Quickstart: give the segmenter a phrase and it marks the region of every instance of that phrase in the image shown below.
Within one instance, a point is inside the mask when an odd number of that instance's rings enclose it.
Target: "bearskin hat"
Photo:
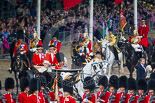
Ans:
[[[22,92],[23,92],[25,88],[29,87],[29,82],[28,78],[24,77],[20,80],[20,87]]]
[[[62,88],[62,80],[63,80],[61,76],[59,75],[57,76],[58,78],[58,87],[61,88]],[[53,75],[55,76],[52,76],[51,81],[51,86],[53,86],[54,80],[56,76],[57,75]]]
[[[64,54],[61,52],[56,54],[56,59],[57,57],[58,62],[64,61]]]
[[[102,85],[106,88],[108,85],[108,78],[106,76],[102,76],[99,78],[98,85]]]
[[[139,79],[137,84],[138,88],[138,90],[142,90],[146,91],[147,89],[147,84],[145,80],[143,79]]]
[[[154,79],[150,79],[148,83],[148,90],[155,90],[155,80]]]
[[[0,80],[0,91],[2,87],[1,82]]]
[[[112,75],[110,78],[109,83],[109,87],[111,87],[111,86],[115,88],[116,89],[118,89],[118,77],[116,75]]]
[[[66,92],[70,92],[68,93],[73,94],[73,85],[72,80],[66,79],[64,80],[63,81],[63,91]]]
[[[150,77],[151,79],[155,79],[155,73],[153,73],[155,72],[151,73]]]
[[[17,32],[17,39],[24,39],[24,31],[21,29],[20,28]]]
[[[41,85],[42,86],[46,86],[47,84],[47,82],[45,76],[40,76],[39,78]]]
[[[128,90],[136,90],[137,89],[136,84],[136,80],[133,78],[128,78],[127,82],[128,88]]]
[[[127,88],[127,77],[125,76],[121,76],[119,79],[119,85],[118,83],[120,89],[121,86],[122,87]]]
[[[30,92],[31,94],[35,92],[34,91],[38,90],[39,91],[40,91],[41,85],[40,80],[37,78],[32,78],[30,81],[29,85],[30,87]]]
[[[14,79],[9,77],[7,79],[6,77],[5,84],[5,89],[7,92],[7,89],[13,89],[14,87]]]
[[[95,89],[95,82],[93,78],[89,76],[84,79],[83,88],[86,89],[90,89],[90,91],[91,91]]]

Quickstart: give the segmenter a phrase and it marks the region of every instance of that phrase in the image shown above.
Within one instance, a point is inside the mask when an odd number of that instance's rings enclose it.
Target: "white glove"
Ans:
[[[92,52],[88,55],[93,56],[93,53]]]
[[[88,102],[88,99],[84,99],[83,102]]]
[[[82,53],[78,54],[81,56],[82,56]]]
[[[111,43],[107,43],[107,46],[111,45],[109,44]]]
[[[25,54],[23,53],[25,52],[20,52],[21,55]]]

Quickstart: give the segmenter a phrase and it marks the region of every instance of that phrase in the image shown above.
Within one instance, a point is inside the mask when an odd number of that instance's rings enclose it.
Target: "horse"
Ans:
[[[110,49],[107,44],[110,43],[108,41],[104,39],[103,41],[102,39],[102,53],[105,53],[106,62],[107,60],[109,64],[108,71],[108,76],[110,77],[111,72],[114,64],[115,58],[115,57],[113,53]],[[124,71],[123,68],[123,55],[121,51],[118,55],[119,60],[120,62],[119,69],[119,73]]]
[[[82,97],[84,93],[83,84],[84,77],[85,78],[88,76],[92,76],[96,82],[97,85],[98,81],[98,80],[101,75],[104,75],[105,72],[108,67],[108,62],[106,61],[104,61],[100,63],[95,63],[91,62],[87,63],[83,69],[78,73],[62,72],[59,74],[62,76],[63,80],[66,79],[70,79],[71,78],[66,78],[67,77],[71,77],[71,75],[75,75],[75,79],[74,77],[72,78],[71,79],[75,80],[77,81],[74,81],[74,90],[76,91],[77,97],[78,99],[80,95],[80,97]],[[95,92],[97,92],[96,90]]]
[[[17,54],[16,59],[13,63],[12,69],[15,75],[16,84],[17,90],[17,95],[18,93],[18,78],[19,80],[23,77],[27,77],[27,72],[26,72],[28,69],[26,65],[25,61],[22,60],[21,55],[22,54]]]

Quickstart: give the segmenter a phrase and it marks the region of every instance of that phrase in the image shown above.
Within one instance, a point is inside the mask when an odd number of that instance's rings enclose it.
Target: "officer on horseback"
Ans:
[[[17,35],[19,35],[17,37],[18,41],[15,45],[13,53],[13,59],[11,63],[11,67],[9,71],[11,72],[9,73],[12,73],[13,63],[15,62],[17,55],[19,55],[20,54],[22,59],[26,62],[26,66],[29,70],[30,68],[30,66],[28,58],[26,57],[27,49],[27,44],[23,41],[24,37],[24,31],[21,29],[17,31]]]
[[[120,64],[118,56],[118,52],[119,54],[120,52],[116,46],[116,38],[112,33],[112,29],[110,28],[109,28],[108,32],[109,30],[109,35],[104,38],[110,42],[107,44],[111,50],[112,51],[113,51],[115,56],[115,60],[119,61],[118,62],[118,64]]]
[[[51,45],[55,45],[54,46],[55,49],[57,54],[60,50],[61,48],[61,41],[59,41],[57,35],[56,37],[56,33],[55,35],[54,33],[53,40],[50,41],[49,46]]]

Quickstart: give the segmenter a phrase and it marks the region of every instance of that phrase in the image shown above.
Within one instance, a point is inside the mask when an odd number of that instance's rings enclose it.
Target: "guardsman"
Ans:
[[[56,51],[57,54],[60,50],[61,48],[61,40],[60,42],[55,34],[53,37],[53,40],[50,41],[49,45],[54,45],[54,47]]]
[[[118,55],[119,52],[120,54],[120,52],[116,46],[116,38],[112,33],[112,29],[110,28],[109,28],[108,32],[109,30],[109,35],[104,38],[109,41],[109,44],[107,44],[114,53],[115,57],[115,61],[116,59],[120,65]]]
[[[109,99],[109,103],[111,100],[111,103],[117,103],[118,102],[119,103],[116,98],[117,96],[118,82],[118,77],[116,75],[112,75],[109,80],[109,97],[110,95]]]
[[[53,103],[53,101],[57,101],[55,98],[55,92],[56,94],[55,85],[56,87],[55,81],[56,77],[55,79],[56,76],[52,76],[51,81],[51,85],[53,89],[53,91],[49,92],[48,96],[49,94],[50,98],[50,99]],[[57,77],[58,83],[57,81],[58,85],[58,89],[59,93],[58,91],[59,98],[59,102],[62,103],[64,102],[62,102],[63,98],[63,94],[60,90],[62,87],[62,77],[58,75],[58,79]]]
[[[128,94],[127,92],[125,103],[137,103],[136,94],[137,96],[136,92],[137,88],[136,84],[136,80],[133,78],[128,78],[127,82],[128,88]]]
[[[18,99],[19,103],[28,103],[29,101],[29,82],[28,78],[24,77],[20,80],[20,84],[21,92],[18,96]]]
[[[62,103],[76,103],[76,102],[75,98],[71,96],[73,93],[73,84],[71,80],[65,79],[67,80],[63,80],[63,91],[65,96],[62,101]]]
[[[33,38],[30,42],[30,49],[36,48],[38,44],[40,39],[38,39],[37,34],[34,28]]]
[[[50,45],[49,48],[49,53],[46,54],[46,60],[48,60],[52,66],[54,66],[58,64],[58,59],[57,61],[55,50],[54,45]]]
[[[27,49],[27,44],[23,41],[24,37],[24,33],[23,30],[18,30],[17,32],[17,36],[18,42],[15,43],[15,45],[13,53],[13,59],[11,63],[10,74],[12,71],[13,63],[16,59],[16,56],[19,54],[21,54],[22,59],[26,62],[26,65],[29,70],[30,66],[28,58],[26,57]]]
[[[83,44],[87,49],[88,47],[89,52],[89,56],[90,54],[92,57],[93,53],[92,55],[92,48],[91,50],[92,46],[92,43],[90,39],[88,37],[88,33],[86,28],[84,35],[83,33]]]
[[[108,103],[109,94],[108,89],[108,78],[106,76],[102,76],[99,78],[98,85],[100,89],[100,90],[97,94],[97,102],[104,103]]]
[[[44,103],[42,99],[43,97],[40,96],[39,93],[41,87],[40,80],[37,78],[32,78],[30,81],[30,92],[29,99],[29,103]]]
[[[147,39],[148,34],[149,30],[149,28],[145,23],[145,19],[143,17],[142,21],[142,25],[140,25],[138,30],[139,36],[140,36],[144,37],[142,39],[142,44],[143,46],[148,48],[149,43]]]
[[[139,103],[146,103],[146,98],[144,97],[146,97],[148,92],[147,89],[147,85],[146,80],[142,79],[139,79],[137,84],[138,90],[138,96],[137,94],[136,98],[138,102]]]
[[[83,87],[85,90],[85,92],[83,96],[83,100],[82,103],[95,103],[96,102],[96,98],[94,93],[93,92],[95,88],[95,82],[93,78],[88,76],[88,78],[87,76],[84,80]]]
[[[7,92],[7,93],[3,95],[3,97],[5,101],[5,103],[16,103],[16,98],[12,98],[15,97],[17,97],[13,95],[14,83],[14,79],[12,78],[8,78],[10,77],[6,78],[5,83],[5,89]]]
[[[151,103],[155,103],[155,98],[155,97],[153,98],[151,97],[155,96],[155,94],[154,96],[155,92],[155,79],[150,79],[148,83],[148,96],[147,94],[145,103],[150,103],[152,99],[153,101],[154,99],[154,102]]]
[[[56,57],[58,61],[58,65],[55,66],[55,69],[67,69],[67,67],[64,61],[64,54],[60,52],[61,53],[58,53],[57,52]]]
[[[118,101],[122,102],[120,103],[125,103],[125,99],[127,98],[125,98],[128,91],[127,90],[127,77],[124,75],[125,76],[121,76],[119,79],[118,85],[119,87],[117,95],[117,97],[116,97]]]
[[[43,55],[42,49],[43,49],[42,45],[42,41],[40,40],[38,45],[37,46],[37,51],[39,51],[34,54],[33,55],[33,63],[34,65],[43,66],[43,63],[46,58],[44,53]]]

